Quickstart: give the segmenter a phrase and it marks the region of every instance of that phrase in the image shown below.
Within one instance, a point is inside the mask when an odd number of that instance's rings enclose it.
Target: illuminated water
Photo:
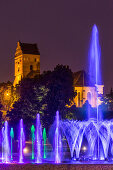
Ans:
[[[19,163],[23,163],[23,151],[25,144],[25,139],[24,130],[23,123],[23,119],[21,119],[20,122],[19,135]]]
[[[41,163],[42,161],[42,129],[40,121],[40,116],[41,115],[37,114],[36,125],[36,163]]]
[[[89,115],[88,121],[78,121],[60,120],[58,110],[56,113],[55,122],[54,122],[50,131],[52,130],[51,134],[52,142],[49,143],[48,136],[45,129],[41,123],[39,114],[37,114],[36,121],[36,125],[32,125],[31,130],[31,143],[29,142],[31,146],[31,150],[25,146],[25,139],[23,122],[22,118],[20,121],[19,130],[19,135],[17,143],[18,143],[18,154],[13,153],[13,147],[14,133],[13,128],[11,128],[10,135],[11,143],[9,144],[8,122],[6,121],[2,130],[2,140],[1,144],[2,152],[1,150],[2,156],[2,162],[6,163],[11,161],[16,157],[16,162],[22,163],[26,162],[25,157],[27,158],[27,162],[40,163],[46,162],[53,163],[59,163],[66,162],[75,163],[81,160],[87,160],[88,162],[96,160],[100,161],[101,160],[108,160],[106,159],[113,160],[113,121],[102,121],[101,116],[98,109],[98,97],[99,99],[98,87],[102,84],[101,77],[100,61],[101,53],[99,42],[99,35],[98,30],[96,25],[94,25],[92,31],[90,47],[89,52],[89,78],[90,76],[89,82],[91,86],[95,88],[96,96],[97,119],[92,119],[93,116],[91,112]],[[42,127],[44,132],[42,134]],[[19,162],[18,160],[17,158],[19,158]],[[27,141],[26,144],[27,146]]]
[[[100,85],[102,84],[101,75],[101,60],[100,62],[101,58],[101,49],[99,43],[99,33],[96,25],[94,25],[92,29],[91,42],[90,41],[89,55],[88,53],[89,57],[89,67],[90,83],[93,85]]]
[[[47,151],[46,146],[46,142],[47,138],[46,133],[46,129],[44,127],[43,132],[43,137],[44,145],[43,143],[44,147],[43,150],[44,148],[43,155],[44,160],[46,157],[46,149]]]
[[[59,127],[59,113],[57,110],[56,115],[56,124],[55,137],[55,163],[61,163],[61,151],[60,153],[61,149],[61,139]]]
[[[14,133],[13,129],[12,127],[10,131],[11,143],[11,148],[10,146],[11,150],[11,160],[13,160],[13,155],[12,157],[13,151],[13,145]]]
[[[112,149],[113,151],[113,122],[111,121],[100,121],[99,120],[98,125],[96,121],[88,120],[90,121],[71,121],[65,120],[67,121],[60,121],[60,127],[65,135],[68,142],[72,158],[74,157],[78,159],[79,157],[80,159],[80,153],[83,148],[82,144],[85,137],[87,141],[87,142],[84,143],[84,146],[87,148],[88,152],[87,157],[90,157],[93,161],[93,159],[104,159],[109,157],[108,152],[108,148],[111,155],[113,154]],[[98,141],[98,136],[99,138],[99,142],[101,146],[101,148],[99,151],[100,157],[98,158],[97,149],[99,148],[97,147]],[[74,152],[75,150],[75,154],[74,156]]]
[[[31,131],[32,143],[32,159],[33,161],[35,157],[34,153],[34,149],[35,137],[35,128],[33,124],[31,127]]]
[[[102,85],[101,76],[101,60],[100,62],[101,58],[101,51],[99,43],[99,35],[98,30],[96,25],[94,25],[92,31],[91,41],[90,45],[89,56],[89,60],[90,62],[89,67],[90,83],[93,85],[95,85],[96,92],[96,96],[97,100],[96,99],[97,111],[97,123],[98,125],[100,120],[101,122],[102,118],[101,111],[99,114],[99,91],[98,93],[99,89],[98,90],[100,84],[101,85]],[[98,142],[97,146],[98,154],[98,160],[100,156],[100,152],[99,137],[99,131],[98,133]],[[90,116],[92,117],[92,115],[90,112]]]
[[[8,131],[8,123],[9,122],[5,121],[4,126],[2,129],[2,162],[6,163],[10,162],[10,149],[9,144]]]

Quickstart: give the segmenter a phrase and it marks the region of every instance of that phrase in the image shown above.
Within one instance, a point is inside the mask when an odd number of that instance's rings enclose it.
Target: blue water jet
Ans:
[[[92,29],[92,33],[90,45],[89,54],[89,82],[91,86],[95,86],[96,95],[96,99],[97,115],[97,124],[98,122],[101,118],[101,115],[98,115],[102,113],[99,113],[99,106],[98,108],[99,104],[99,85],[102,85],[101,76],[100,62],[101,56],[101,51],[99,41],[99,33],[96,25],[94,25]],[[98,135],[98,159],[99,157],[99,133]],[[89,118],[92,117],[91,112],[89,115]]]
[[[100,85],[102,84],[101,75],[100,63],[102,62],[100,62],[101,56],[101,50],[99,42],[99,33],[96,25],[94,25],[92,29],[91,42],[90,42],[89,57],[89,68],[90,84],[93,85]]]
[[[37,114],[36,123],[36,163],[42,163],[42,129],[40,121],[40,116],[41,115]]]
[[[5,121],[4,126],[2,129],[2,162],[6,163],[10,162],[10,149],[9,144],[8,131],[8,123],[9,122]]]
[[[56,115],[56,124],[55,137],[55,163],[61,163],[61,137],[59,129],[59,113],[57,110]]]

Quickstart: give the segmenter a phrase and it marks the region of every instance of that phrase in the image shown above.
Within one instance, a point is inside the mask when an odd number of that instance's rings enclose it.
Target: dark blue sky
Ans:
[[[19,40],[23,42],[33,43],[37,43],[39,47],[41,55],[41,72],[45,70],[52,69],[58,64],[65,64],[69,65],[73,72],[75,72],[83,69],[87,70],[88,64],[88,51],[91,31],[93,24],[97,24],[99,31],[100,40],[102,55],[101,57],[102,61],[102,73],[103,79],[105,86],[105,90],[108,91],[113,85],[113,0],[18,0],[20,1],[13,0],[8,1],[1,1],[0,4],[0,82],[9,80],[13,81],[14,77],[14,55],[16,47],[16,42]]]

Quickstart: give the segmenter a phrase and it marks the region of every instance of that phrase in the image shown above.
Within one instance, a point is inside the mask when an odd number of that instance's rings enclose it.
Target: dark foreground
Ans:
[[[38,170],[36,169],[41,170],[93,170],[91,169],[98,170],[113,170],[113,164],[58,164],[60,165],[54,164],[0,164],[0,169],[7,170]]]

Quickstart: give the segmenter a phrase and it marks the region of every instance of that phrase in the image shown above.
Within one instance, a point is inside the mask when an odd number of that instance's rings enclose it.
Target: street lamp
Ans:
[[[82,150],[85,152],[87,149],[87,147],[85,146],[83,146]]]

